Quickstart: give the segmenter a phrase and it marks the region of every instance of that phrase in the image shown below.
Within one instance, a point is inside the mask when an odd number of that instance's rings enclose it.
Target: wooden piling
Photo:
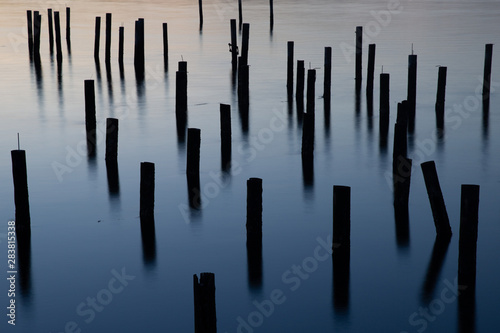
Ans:
[[[66,7],[66,40],[69,45],[71,39],[70,38],[70,7]]]
[[[30,60],[32,59],[33,55],[33,17],[32,12],[31,10],[27,10],[27,22],[28,38],[28,42],[29,56]]]
[[[416,100],[417,76],[417,55],[412,54],[408,56],[408,84],[407,88],[408,114],[408,132],[413,133],[415,125]]]
[[[237,39],[236,24],[236,20],[231,18],[230,22],[231,42],[230,46],[230,50],[232,57],[231,64],[232,62],[232,68],[233,72],[237,72],[238,60],[238,54]]]
[[[200,169],[200,154],[201,134],[201,130],[197,128],[188,128],[187,137],[187,157],[186,172],[188,176],[199,175]]]
[[[29,235],[31,230],[30,223],[30,216],[29,201],[27,177],[26,155],[25,150],[18,150],[20,149],[11,151],[14,192],[15,214],[15,225],[16,233],[19,237],[23,235]]]
[[[222,170],[226,171],[230,168],[231,152],[232,131],[231,130],[231,106],[227,104],[220,104],[220,126],[221,148],[221,160]]]
[[[270,8],[270,29],[271,33],[273,31],[274,23],[274,13],[273,4],[273,0],[269,0]]]
[[[199,30],[201,31],[203,27],[203,15],[202,0],[198,0],[199,8]]]
[[[242,41],[242,45],[241,56],[240,60],[241,60],[243,65],[248,65],[248,60],[249,40],[249,33],[250,25],[249,23],[245,23],[243,24]]]
[[[238,0],[238,4],[239,20],[239,29],[241,32],[242,28],[243,21],[242,16],[242,0]]]
[[[366,92],[367,96],[373,96],[374,78],[375,57],[376,45],[374,44],[369,44],[368,58],[367,75]]]
[[[145,55],[144,50],[145,52],[144,43],[144,18],[140,18],[135,21],[135,36],[134,59],[134,66],[136,71],[136,75],[143,76],[145,67]]]
[[[95,91],[94,80],[85,80],[84,83],[85,107],[85,119],[87,138],[87,145],[89,156],[95,154],[96,134],[96,118],[95,95]]]
[[[101,17],[96,17],[95,20],[95,31],[94,50],[94,57],[95,61],[99,61],[99,57],[100,39],[101,21]]]
[[[403,217],[408,215],[408,208],[410,189],[411,178],[412,164],[412,160],[402,155],[398,155],[396,162],[397,168],[395,174],[393,178],[393,188],[395,215],[397,223],[405,219]]]
[[[110,13],[106,13],[106,32],[105,51],[105,62],[108,63],[110,62],[111,52],[111,43],[112,23],[112,14]]]
[[[263,207],[262,198],[263,188],[262,184],[263,182],[261,178],[249,178],[247,181],[247,212],[246,219],[247,241],[249,237],[261,238],[262,234],[262,215]]]
[[[436,101],[435,105],[436,119],[437,129],[443,129],[444,127],[445,98],[446,79],[447,75],[447,67],[439,66],[438,75],[438,79]]]
[[[297,101],[303,101],[304,93],[305,68],[304,61],[305,60],[297,60],[297,80],[296,93],[296,97]]]
[[[478,227],[478,214],[480,185],[467,185],[463,184],[461,188],[460,229],[459,238],[459,251],[458,274],[458,286],[463,288],[465,292],[471,293],[475,290],[476,276],[476,258]]]
[[[60,16],[58,11],[54,11],[54,24],[55,28],[56,44],[56,54],[57,62],[60,64],[62,61],[62,48],[61,41],[60,22]]]
[[[288,41],[287,44],[287,88],[288,98],[292,100],[293,94],[293,78],[294,56],[294,42],[292,41]]]
[[[430,202],[437,235],[442,236],[449,237],[452,233],[446,208],[442,193],[440,186],[435,164],[434,160],[422,163],[421,162],[421,167],[423,174],[428,196]]]
[[[387,138],[389,125],[390,105],[390,77],[389,73],[380,73],[380,87],[379,110],[379,115],[380,117],[379,122],[380,142],[384,147],[387,143]]]
[[[333,241],[332,248],[334,253],[338,250],[350,247],[350,203],[351,187],[346,186],[333,185]]]
[[[200,278],[198,280],[197,274],[193,275],[194,308],[195,326],[195,333],[217,333],[215,291],[215,277],[214,273],[205,272],[200,274]]]
[[[106,150],[105,157],[106,161],[117,161],[118,145],[118,127],[119,123],[117,118],[106,118]]]
[[[403,101],[402,103],[398,103],[398,117],[394,129],[393,159],[393,181],[396,182],[396,181],[400,182],[402,180],[398,178],[398,172],[399,166],[401,162],[401,157],[407,157],[407,102]]]
[[[118,61],[121,67],[122,66],[123,66],[124,47],[124,27],[122,26],[120,27],[119,28],[119,40],[118,57]]]
[[[315,111],[315,88],[316,74],[316,70],[314,69],[309,69],[307,73],[307,93],[306,91],[307,100],[306,113],[310,113],[314,115]]]
[[[362,45],[363,27],[361,26],[357,26],[356,29],[356,46],[355,53],[356,51],[355,69],[356,91],[357,89],[358,91],[361,86],[362,74]]]
[[[52,10],[50,7],[49,9],[47,9],[48,22],[49,44],[49,50],[51,55],[53,54],[54,44],[53,22],[53,17]]]
[[[483,88],[482,92],[483,102],[484,102],[488,103],[490,98],[491,73],[492,63],[492,58],[493,44],[486,44],[485,47],[485,60],[484,65],[483,84]]]
[[[330,101],[331,95],[331,83],[332,61],[332,47],[325,47],[324,52],[324,66],[325,70],[324,74],[323,97],[326,101]]]
[[[148,221],[154,221],[154,212],[155,190],[155,164],[150,162],[141,162],[140,173],[140,214],[141,224]]]
[[[163,35],[163,48],[164,68],[166,72],[168,69],[168,25],[167,23],[163,23],[162,25]]]
[[[33,46],[34,58],[37,62],[37,64],[40,60],[40,45],[41,25],[41,16],[37,10],[36,12],[35,10],[33,20],[34,18],[34,37]]]
[[[187,115],[187,62],[182,61],[178,63],[179,69],[176,73],[176,115],[186,117]]]

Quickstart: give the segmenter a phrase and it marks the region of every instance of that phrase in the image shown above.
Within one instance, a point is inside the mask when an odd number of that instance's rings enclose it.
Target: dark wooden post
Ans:
[[[304,93],[304,89],[305,71],[304,60],[297,60],[297,78],[296,97],[297,101],[303,101]]]
[[[410,190],[411,178],[412,164],[412,160],[402,155],[397,156],[396,164],[397,168],[394,175],[393,179],[394,191],[394,202],[395,214],[397,226],[401,226],[402,223],[408,215],[408,207]]]
[[[197,274],[193,275],[194,306],[195,328],[195,333],[217,333],[215,291],[215,277],[214,273],[209,273],[205,272],[200,274],[200,279],[198,279]]]
[[[421,167],[432,211],[437,235],[449,237],[452,233],[446,208],[442,193],[440,186],[435,164],[433,160],[427,162],[421,163]]]
[[[316,74],[316,70],[314,69],[309,69],[307,75],[307,103],[306,112],[314,115],[315,111],[315,88]]]
[[[34,57],[37,62],[41,61],[40,60],[40,45],[41,25],[41,16],[38,11],[34,11],[34,38],[33,47]]]
[[[324,54],[324,65],[325,69],[324,78],[324,86],[323,97],[326,101],[330,101],[331,95],[331,83],[332,61],[332,48],[330,47],[325,47]]]
[[[271,33],[273,31],[274,23],[274,13],[273,4],[273,0],[269,0],[270,6],[270,29]]]
[[[154,221],[154,212],[155,190],[155,164],[150,162],[141,162],[140,177],[140,212],[141,224],[150,221]]]
[[[121,66],[123,66],[124,47],[124,27],[122,26],[120,27],[119,28],[119,44],[118,57],[118,61]]]
[[[176,73],[176,117],[181,117],[179,116],[186,117],[187,115],[187,62],[182,61],[178,63],[179,69]]]
[[[201,130],[197,128],[188,128],[187,145],[187,157],[186,172],[188,176],[198,176],[200,171],[200,154],[201,134]]]
[[[249,40],[249,33],[250,25],[249,23],[245,23],[243,24],[242,41],[242,49],[241,56],[240,60],[241,60],[243,65],[248,65],[248,60]]]
[[[33,19],[32,12],[31,10],[27,10],[27,20],[28,38],[28,42],[29,54],[30,60],[32,59],[33,55]]]
[[[294,55],[294,42],[292,41],[288,41],[287,44],[287,86],[288,98],[292,100],[293,94],[293,77]]]
[[[53,17],[52,10],[50,7],[49,9],[47,9],[48,22],[49,38],[49,48],[51,56],[53,54],[54,44],[53,22]]]
[[[139,18],[135,23],[135,36],[134,59],[134,66],[137,74],[141,78],[144,74],[145,65],[144,32],[144,18]]]
[[[403,101],[402,103],[398,103],[398,112],[397,121],[394,128],[394,134],[393,157],[393,177],[394,182],[401,181],[398,177],[398,173],[399,165],[401,161],[400,157],[407,157],[407,102]]]
[[[460,226],[459,243],[458,283],[459,287],[464,288],[466,293],[473,293],[475,289],[476,279],[476,256],[478,229],[478,217],[479,199],[480,185],[461,185],[461,192]]]
[[[249,178],[247,181],[247,214],[246,219],[247,241],[249,237],[257,238],[261,238],[262,234],[262,210],[263,212],[262,195],[263,191],[262,180],[261,178]]]
[[[106,161],[110,160],[111,161],[117,161],[118,143],[118,123],[119,125],[118,119],[114,118],[106,118],[106,153],[105,157]]]
[[[239,20],[239,29],[241,32],[242,28],[243,21],[242,18],[242,0],[238,0],[238,4]]]
[[[380,117],[379,121],[380,143],[384,148],[387,144],[387,140],[389,124],[390,106],[390,91],[389,87],[390,77],[389,73],[380,73],[380,84],[379,113]]]
[[[66,40],[69,45],[70,42],[70,7],[66,7]]]
[[[56,52],[57,62],[60,63],[62,62],[62,50],[61,41],[60,22],[60,16],[58,11],[54,11],[54,23],[55,27],[56,45]]]
[[[201,31],[203,27],[203,15],[202,0],[198,0],[199,8],[199,30]]]
[[[112,14],[110,13],[106,13],[106,27],[105,56],[105,62],[108,63],[110,62],[111,52],[111,43],[112,23]]]
[[[417,76],[417,55],[412,54],[408,56],[408,88],[407,92],[408,108],[408,132],[413,133],[415,125],[416,100]]]
[[[220,120],[221,152],[221,162],[222,170],[226,171],[230,169],[231,153],[231,143],[232,139],[231,122],[231,106],[227,104],[220,104]]]
[[[94,57],[95,61],[98,61],[99,59],[100,39],[101,21],[101,17],[96,17],[95,20],[95,31],[94,50]]]
[[[483,102],[489,102],[490,94],[491,77],[492,59],[493,44],[486,44],[485,47],[485,57],[484,68],[483,87],[482,94],[483,98]]]
[[[237,72],[238,60],[238,54],[237,39],[236,24],[236,20],[231,18],[230,22],[231,40],[230,49],[232,57],[232,68],[233,72]]]
[[[14,189],[15,217],[16,221],[15,220],[16,233],[19,237],[23,235],[30,234],[30,216],[29,201],[27,177],[26,155],[25,150],[12,150],[11,152]]]
[[[96,114],[95,97],[95,93],[94,80],[85,80],[84,83],[85,107],[85,118],[87,138],[87,145],[89,156],[95,154],[96,136]]]
[[[355,70],[356,90],[359,90],[361,86],[362,74],[362,45],[363,27],[361,26],[357,26],[356,29],[356,51]]]
[[[351,192],[350,194],[351,187],[346,186],[333,185],[333,242],[332,247],[334,254],[336,250],[350,247],[350,198]]]
[[[168,25],[167,23],[163,23],[162,25],[163,31],[163,50],[164,66],[166,72],[168,69]]]
[[[444,129],[444,123],[445,101],[445,93],[446,83],[447,71],[447,67],[441,66],[440,65],[438,73],[438,83],[436,101],[435,107],[436,117],[437,129]]]
[[[367,71],[367,75],[366,92],[367,96],[373,96],[374,77],[375,57],[376,45],[374,44],[369,44],[368,61]]]

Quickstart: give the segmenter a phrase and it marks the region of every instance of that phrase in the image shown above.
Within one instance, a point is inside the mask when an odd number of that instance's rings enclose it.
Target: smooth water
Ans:
[[[198,31],[198,1],[176,1],[29,2],[7,1],[1,2],[0,60],[1,76],[0,205],[4,225],[0,231],[1,271],[7,272],[7,222],[15,217],[10,151],[17,148],[17,132],[27,156],[32,231],[31,259],[20,269],[27,274],[17,277],[16,327],[9,326],[4,313],[1,332],[188,332],[194,330],[192,274],[215,272],[218,332],[391,332],[496,332],[500,273],[498,262],[500,231],[498,198],[500,194],[499,67],[494,48],[490,113],[485,119],[477,93],[481,91],[485,43],[500,45],[499,29],[500,3],[493,1],[274,1],[274,31],[270,34],[268,1],[243,1],[243,19],[250,24],[250,102],[248,130],[244,128],[231,75],[229,19],[238,17],[237,1],[204,1],[204,31]],[[409,156],[413,161],[409,209],[409,242],[396,238],[391,179],[393,132],[397,103],[406,98],[407,60],[412,51],[418,55],[416,130],[409,138]],[[294,102],[289,111],[286,93],[286,44],[295,41],[295,59],[305,59],[306,68],[316,68],[316,129],[313,182],[303,178],[301,159],[301,127]],[[480,194],[476,297],[461,317],[453,283],[457,275],[461,184],[480,184]],[[185,143],[178,142],[175,118],[175,71],[181,59],[188,61],[188,127],[201,128],[201,174],[202,210],[191,210],[188,205]],[[332,261],[321,243],[327,243],[332,232],[332,185],[351,185],[351,248],[349,276],[334,293]],[[453,232],[440,272],[429,269],[436,231],[419,163],[435,160]],[[262,274],[246,262],[246,180],[251,177],[263,178],[263,227]],[[142,241],[139,216],[140,164],[143,160],[156,163],[155,239]],[[103,143],[106,117],[119,117],[119,192],[109,190]],[[86,157],[83,80],[95,79],[99,143],[95,160]],[[232,104],[233,172],[221,174],[219,115],[219,103]],[[387,149],[379,148],[378,87],[382,68],[390,77],[391,122]],[[28,58],[26,15],[28,8],[42,13],[41,70],[37,71]],[[63,58],[60,76],[48,49],[47,8],[61,11]],[[133,63],[134,20],[145,18],[146,44],[146,78],[142,85],[136,82]],[[434,108],[439,64],[448,67],[446,94],[447,118],[444,135],[436,136]],[[357,25],[365,26],[361,102],[356,108],[354,82],[354,32]],[[331,120],[325,121],[323,103],[323,47],[333,47]],[[368,43],[377,43],[373,117],[368,116],[365,94]],[[113,13],[112,59],[109,71],[104,64],[104,15]],[[102,16],[100,72],[93,60],[94,17]],[[169,22],[169,69],[164,72],[161,22]],[[119,25],[125,28],[125,65],[122,77],[117,59]],[[71,6],[71,55],[65,44],[65,5]],[[3,309],[8,305],[7,281],[0,284]],[[438,276],[429,289],[424,287],[427,274]],[[124,273],[129,277],[120,285],[115,276]],[[94,309],[89,303],[98,298]]]

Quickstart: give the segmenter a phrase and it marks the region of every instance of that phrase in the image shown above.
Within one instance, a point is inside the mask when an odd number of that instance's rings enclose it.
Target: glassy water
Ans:
[[[499,44],[500,3],[493,1],[274,1],[274,30],[270,34],[268,1],[243,1],[243,21],[250,23],[250,98],[248,123],[238,110],[238,97],[232,81],[229,19],[238,17],[237,1],[204,1],[204,30],[199,32],[197,1],[72,1],[67,3],[48,1],[3,1],[0,38],[1,112],[0,204],[3,223],[0,238],[2,250],[1,271],[7,272],[7,222],[15,217],[10,151],[17,148],[17,132],[27,157],[32,232],[30,260],[23,262],[17,282],[15,328],[2,319],[2,331],[23,332],[188,332],[194,330],[192,275],[207,271],[215,273],[218,332],[328,332],[495,332],[500,291],[498,258],[500,233],[498,199],[500,194],[499,69],[494,49],[490,111],[485,118],[477,92],[481,91],[485,43]],[[397,103],[406,99],[407,62],[412,50],[419,57],[415,132],[408,137],[408,154],[413,161],[409,208],[409,234],[406,240],[396,234],[391,179],[393,133]],[[301,160],[302,129],[295,102],[288,107],[286,89],[286,49],[288,40],[295,41],[295,57],[317,71],[314,166],[312,175],[304,177]],[[480,184],[476,295],[473,301],[457,301],[456,291],[461,184]],[[186,176],[186,146],[178,141],[175,116],[175,70],[180,59],[188,62],[188,127],[201,128],[201,178],[202,210],[189,209]],[[334,280],[331,257],[322,245],[332,241],[332,185],[351,185],[351,245],[349,270]],[[246,247],[246,180],[251,177],[263,178],[263,239],[261,265],[249,265]],[[449,247],[434,247],[435,227],[419,163],[435,160],[453,233]],[[155,236],[141,237],[139,214],[140,164],[143,160],[156,163]],[[86,157],[83,80],[95,79],[98,132],[97,157]],[[118,189],[109,187],[105,160],[105,118],[119,117]],[[233,171],[221,173],[219,103],[232,105]],[[26,15],[28,9],[42,12],[41,69],[36,69],[28,58]],[[382,71],[390,74],[390,122],[387,148],[379,147],[379,76]],[[62,11],[63,62],[60,69],[49,53],[46,8]],[[133,64],[134,20],[145,18],[146,76],[142,84],[136,81]],[[434,109],[439,65],[448,67],[445,131],[437,136]],[[325,117],[323,98],[323,47],[333,47],[331,118]],[[373,116],[369,116],[365,94],[368,43],[377,43]],[[354,52],[356,26],[364,26],[362,88],[358,104],[355,97]],[[112,56],[110,69],[104,65],[105,15],[112,12]],[[95,16],[102,16],[100,66],[93,59]],[[169,22],[169,71],[163,67],[162,22]],[[118,67],[118,29],[122,25],[125,32],[124,72]],[[65,5],[71,6],[71,51],[65,45]],[[2,282],[2,303],[6,312],[8,283]]]

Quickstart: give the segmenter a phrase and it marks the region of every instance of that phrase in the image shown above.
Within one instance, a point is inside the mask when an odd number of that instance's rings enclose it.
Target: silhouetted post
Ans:
[[[66,7],[66,40],[69,45],[70,42],[70,7]]]
[[[413,133],[415,125],[416,100],[417,76],[417,55],[411,54],[408,58],[408,88],[407,92],[408,108],[408,129],[409,133]]]
[[[54,11],[54,23],[55,27],[56,45],[56,52],[57,62],[60,63],[62,62],[62,50],[61,41],[60,22],[60,16],[58,11]]]
[[[423,174],[426,187],[433,215],[437,236],[451,236],[452,232],[450,226],[445,204],[440,186],[435,164],[433,160],[427,162],[421,163],[421,167]]]
[[[230,49],[230,50],[232,58],[231,64],[232,62],[232,67],[233,73],[237,71],[238,63],[238,54],[237,39],[236,24],[236,20],[231,18],[230,23],[231,40]]]
[[[105,56],[105,62],[108,63],[110,62],[111,52],[111,43],[112,23],[112,14],[110,13],[106,13],[106,27]]]
[[[262,209],[263,211],[262,195],[263,191],[262,180],[261,178],[249,178],[247,181],[247,216],[246,220],[247,240],[248,243],[249,237],[255,239],[261,238],[262,234]]]
[[[376,45],[374,44],[369,44],[368,58],[367,75],[366,92],[367,96],[373,96],[374,76],[375,57]]]
[[[98,61],[99,59],[100,38],[101,21],[101,17],[96,17],[95,20],[95,32],[94,51],[94,57],[95,61]]]
[[[135,23],[135,36],[134,59],[134,65],[137,75],[142,76],[144,73],[145,64],[144,43],[144,18],[139,18]]]
[[[394,191],[394,204],[396,220],[397,224],[400,221],[405,220],[401,217],[408,215],[408,208],[410,188],[411,179],[412,161],[405,156],[399,155],[396,162],[397,167],[396,172],[393,179]]]
[[[198,279],[197,274],[193,275],[194,308],[195,326],[195,333],[217,333],[216,316],[215,287],[215,277],[214,273],[209,273],[205,272],[200,274],[200,279]]]
[[[34,57],[37,62],[41,61],[40,60],[40,45],[41,25],[41,16],[38,11],[34,11],[34,41],[33,45],[34,49]]]
[[[480,185],[467,185],[463,184],[461,187],[460,229],[459,242],[458,283],[459,287],[466,287],[465,292],[470,293],[474,292],[476,280],[476,256],[478,229],[478,213]]]
[[[31,10],[27,10],[27,20],[28,38],[28,42],[29,54],[30,60],[32,59],[33,55],[33,19],[32,12]]]
[[[182,61],[178,63],[178,70],[176,73],[176,115],[178,116],[187,117],[187,62]]]
[[[11,153],[14,188],[15,220],[16,233],[19,237],[22,235],[30,234],[30,218],[29,201],[27,177],[26,155],[24,150],[12,150]]]
[[[119,28],[119,44],[118,57],[118,61],[121,66],[123,65],[124,47],[124,27],[122,26],[120,27]]]
[[[390,77],[389,73],[380,73],[380,90],[379,107],[380,117],[379,122],[380,142],[382,146],[386,146],[387,142],[387,138],[389,125],[390,105],[390,91],[389,87]]]
[[[292,41],[288,41],[287,44],[287,87],[288,97],[290,100],[293,96],[293,77],[294,55],[294,42]]]
[[[315,111],[315,88],[316,74],[316,70],[314,69],[309,69],[307,73],[307,103],[306,112],[314,115]]]
[[[330,47],[325,47],[324,54],[324,65],[325,69],[324,78],[324,86],[323,97],[326,101],[330,101],[331,93],[331,83],[332,61],[332,48]]]
[[[248,60],[249,40],[249,33],[250,25],[249,23],[245,23],[243,24],[242,41],[242,45],[241,60],[243,65],[248,65]]]
[[[200,154],[201,134],[201,130],[197,128],[188,128],[187,143],[187,157],[186,172],[188,176],[198,176],[200,171]]]
[[[442,129],[444,128],[444,123],[445,101],[445,93],[446,83],[447,71],[447,67],[441,66],[440,65],[438,73],[438,83],[436,101],[435,107],[437,128]]]
[[[483,87],[482,94],[483,98],[483,102],[485,102],[489,103],[490,96],[491,74],[492,62],[492,58],[493,44],[486,44],[485,47],[485,57],[484,68]]]
[[[403,101],[402,103],[398,103],[398,114],[396,123],[394,129],[393,159],[393,168],[394,182],[399,181],[398,176],[398,172],[399,166],[401,162],[401,157],[407,157],[407,102]]]
[[[231,106],[227,104],[220,104],[220,120],[221,152],[221,156],[222,168],[224,171],[229,169],[230,165],[231,155],[231,143],[232,139],[231,122]]]
[[[273,4],[273,0],[269,0],[270,8],[270,29],[271,33],[273,31],[274,23],[274,13]]]
[[[84,83],[85,105],[85,118],[87,138],[87,142],[89,155],[95,154],[96,134],[96,114],[95,97],[95,93],[94,80],[85,80]]]
[[[308,160],[312,160],[313,156],[314,149],[315,113],[315,83],[316,71],[313,69],[309,69],[307,77],[307,102],[306,113],[302,116],[304,117],[303,121],[302,144],[302,151],[301,151],[303,162],[304,163],[304,159]]]
[[[48,20],[49,46],[50,54],[53,54],[54,44],[53,22],[53,20],[52,10],[50,7],[47,11]]]
[[[238,4],[239,20],[239,29],[241,32],[242,28],[243,21],[242,18],[242,0],[238,0]]]
[[[346,186],[333,185],[333,242],[332,247],[334,255],[337,250],[345,249],[350,247],[350,193],[351,187]]]
[[[163,31],[163,48],[164,66],[165,70],[168,70],[168,25],[167,23],[163,23],[162,25]]]
[[[145,221],[154,221],[154,212],[155,190],[155,164],[150,162],[141,162],[140,177],[140,214],[141,224]]]
[[[201,32],[203,25],[203,15],[202,0],[198,0],[199,6],[199,29]]]
[[[117,161],[118,143],[118,119],[114,118],[106,118],[106,153],[105,157],[106,161]]]
[[[362,74],[362,43],[363,27],[361,26],[357,26],[356,29],[356,53],[355,68],[355,72],[356,90],[359,90],[361,86]]]
[[[304,60],[297,60],[297,78],[296,97],[297,101],[303,101],[304,93],[304,89],[305,71]]]

